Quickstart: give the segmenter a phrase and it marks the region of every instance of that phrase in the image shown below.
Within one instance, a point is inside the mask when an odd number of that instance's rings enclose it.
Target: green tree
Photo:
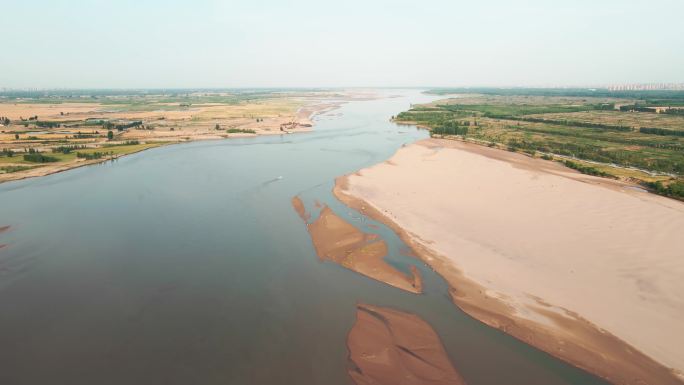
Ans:
[[[107,134],[107,136],[108,140],[112,140],[114,136],[113,131],[109,130]]]
[[[19,134],[15,134],[15,140],[18,140],[19,138]]]

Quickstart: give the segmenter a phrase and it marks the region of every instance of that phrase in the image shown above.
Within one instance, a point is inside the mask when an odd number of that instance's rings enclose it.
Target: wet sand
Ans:
[[[384,240],[378,240],[377,235],[364,233],[338,216],[328,207],[324,205],[318,218],[312,223],[307,223],[310,217],[299,198],[295,196],[292,200],[293,206],[300,216],[305,222],[317,254],[322,260],[328,260],[373,279],[410,292],[417,293],[422,293],[422,282],[418,270],[412,266],[411,270],[412,274],[408,275],[396,269],[383,260],[388,251]]]
[[[684,242],[679,233],[684,226],[684,204],[635,190],[620,182],[582,175],[554,163],[494,149],[451,141],[429,139],[401,149],[390,161],[337,180],[335,195],[348,205],[394,229],[417,254],[449,282],[453,301],[470,315],[566,361],[618,384],[682,384],[675,371],[684,369],[684,343],[680,321],[684,316],[684,285],[680,279],[684,272],[681,256]]]
[[[438,336],[430,325],[417,316],[392,309],[362,304],[357,306],[356,321],[348,336],[347,344],[350,353],[349,358],[350,366],[348,373],[357,385],[391,385],[400,384],[409,385],[416,384],[453,385],[466,384],[453,366]]]
[[[291,202],[293,206],[293,207],[297,213],[304,222],[308,222],[310,219],[310,214],[306,212],[305,206],[300,198],[296,196],[296,197],[292,198]]]
[[[0,234],[1,234],[6,231],[9,230],[10,226],[8,225],[4,226],[0,226]],[[0,249],[2,249],[7,246],[4,244],[0,243]],[[0,271],[3,271],[4,269],[4,268],[0,263]]]

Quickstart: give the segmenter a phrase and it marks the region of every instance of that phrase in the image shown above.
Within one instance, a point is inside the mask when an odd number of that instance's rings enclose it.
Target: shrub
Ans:
[[[593,167],[583,165],[566,159],[563,163],[565,166],[576,170],[582,173],[595,176],[608,177],[613,177],[613,176],[605,172],[599,170]]]
[[[36,163],[46,163],[55,162],[59,161],[59,159],[54,157],[48,156],[46,156],[40,153],[36,152],[34,152],[27,154],[23,155],[23,159],[26,161]]]
[[[1,168],[0,166],[0,171],[2,171],[5,173],[11,173],[18,172],[26,170],[33,168],[34,167],[24,166],[2,166]]]
[[[680,180],[676,180],[666,185],[660,181],[654,182],[645,182],[644,185],[652,191],[658,194],[679,199],[684,201],[684,181]]]
[[[255,134],[256,132],[255,130],[249,129],[242,129],[234,128],[230,128],[225,131],[228,133],[248,133]]]

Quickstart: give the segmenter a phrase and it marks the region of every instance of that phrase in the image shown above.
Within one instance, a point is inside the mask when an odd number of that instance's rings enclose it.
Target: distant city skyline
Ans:
[[[684,10],[684,2],[677,0],[655,0],[646,7],[633,0],[574,1],[570,4],[537,0],[439,1],[350,1],[345,3],[307,0],[280,1],[268,0],[250,2],[209,0],[186,2],[178,0],[113,1],[99,0],[4,0],[3,59],[0,63],[0,88],[24,89],[87,88],[265,88],[299,87],[332,88],[357,87],[514,87],[581,87],[684,83],[684,27],[680,20]]]
[[[527,87],[522,85],[518,86],[453,86],[449,87],[435,86],[409,86],[405,87],[399,86],[353,87],[183,87],[179,88],[171,87],[89,87],[78,88],[58,87],[51,88],[39,87],[0,87],[0,93],[12,91],[60,91],[98,89],[105,90],[109,89],[114,90],[133,90],[137,89],[144,90],[226,90],[234,89],[245,90],[256,89],[313,89],[376,88],[439,88],[543,88],[547,88],[551,89],[558,88],[567,88],[606,89],[612,91],[636,91],[659,90],[684,90],[684,83],[616,83],[612,84],[588,85],[565,86],[561,85],[551,86]]]

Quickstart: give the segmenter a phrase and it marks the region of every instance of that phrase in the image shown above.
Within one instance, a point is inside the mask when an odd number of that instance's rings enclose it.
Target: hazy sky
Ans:
[[[684,82],[684,0],[580,0],[562,1],[484,0],[404,1],[347,0],[233,1],[207,0],[0,0],[1,26],[0,30],[0,87],[76,88],[81,87],[272,87],[295,86],[310,87],[361,86],[586,85],[632,82]]]

